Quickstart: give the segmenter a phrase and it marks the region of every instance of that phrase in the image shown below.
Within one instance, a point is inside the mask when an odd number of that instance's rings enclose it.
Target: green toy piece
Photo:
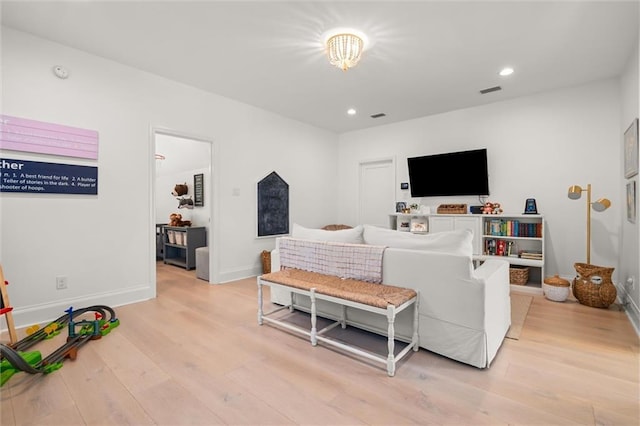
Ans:
[[[13,366],[8,360],[5,359],[0,362],[0,386],[4,385],[4,383],[10,379],[15,373],[21,371]],[[40,351],[33,351],[29,352],[19,352],[19,355],[30,365],[34,367],[41,362],[42,358]]]
[[[0,386],[4,385],[14,374],[21,371],[30,374],[48,374],[62,368],[64,358],[76,359],[78,349],[87,342],[97,339],[107,334],[114,328],[120,325],[120,321],[116,317],[113,309],[105,305],[96,305],[89,307],[75,310],[71,307],[66,310],[66,314],[48,324],[42,330],[38,325],[28,328],[26,337],[11,345],[0,344],[0,371],[1,375]],[[69,332],[67,343],[59,348],[51,354],[43,358],[39,351],[25,352],[25,350],[43,339],[49,339],[59,334],[66,326]],[[77,317],[88,312],[95,312],[95,321],[83,320],[74,323],[73,316]],[[102,319],[106,312],[110,317],[107,319]],[[81,327],[77,334],[75,330],[76,325]]]

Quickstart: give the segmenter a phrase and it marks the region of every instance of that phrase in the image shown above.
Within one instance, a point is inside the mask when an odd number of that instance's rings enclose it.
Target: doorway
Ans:
[[[385,227],[389,227],[389,214],[394,212],[395,198],[395,163],[394,158],[383,158],[383,159],[364,161],[359,164],[359,223]]]
[[[180,132],[165,129],[153,128],[151,137],[152,143],[152,178],[150,217],[153,228],[152,257],[152,282],[156,284],[156,262],[163,257],[162,244],[158,245],[157,231],[161,225],[168,224],[172,213],[182,214],[182,221],[191,221],[191,226],[205,228],[206,238],[206,245],[209,249],[209,283],[218,283],[218,244],[217,231],[218,217],[217,213],[218,193],[217,187],[219,168],[216,164],[218,160],[217,144],[209,139]],[[186,186],[187,192],[178,196],[173,193],[176,185]]]

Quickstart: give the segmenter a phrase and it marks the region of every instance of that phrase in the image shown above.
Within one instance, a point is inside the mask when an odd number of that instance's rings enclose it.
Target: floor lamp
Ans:
[[[587,192],[587,221],[586,226],[587,238],[587,247],[586,251],[587,255],[586,263],[590,265],[591,225],[591,207],[596,211],[601,212],[612,206],[610,200],[602,198],[594,202],[591,201],[591,184],[588,184],[586,190],[577,185],[571,186],[568,191],[568,198],[575,200],[581,198],[582,192]]]

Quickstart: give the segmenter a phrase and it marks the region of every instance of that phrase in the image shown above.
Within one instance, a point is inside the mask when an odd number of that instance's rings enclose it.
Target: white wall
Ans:
[[[624,207],[619,188],[620,165],[619,92],[617,81],[609,80],[582,86],[461,110],[340,135],[339,160],[340,186],[339,198],[340,222],[357,223],[357,163],[362,160],[396,155],[397,165],[397,200],[410,200],[409,192],[399,189],[399,182],[408,182],[407,157],[487,147],[491,195],[488,200],[501,203],[506,213],[523,213],[526,198],[536,198],[539,212],[546,217],[546,275],[557,273],[567,277],[575,276],[574,263],[586,261],[586,198],[576,201],[566,198],[569,185],[593,185],[594,198],[607,197],[614,203],[606,212],[592,214],[592,263],[618,267],[618,257],[620,218]],[[441,197],[414,200],[432,207],[433,212],[440,203],[458,203],[477,204],[477,197]]]
[[[96,130],[99,134],[99,194],[95,197],[54,195],[2,194],[1,261],[6,277],[12,282],[10,294],[17,325],[22,326],[59,316],[70,305],[79,307],[98,302],[115,306],[154,296],[155,227],[151,202],[153,151],[149,129],[156,127],[198,135],[215,142],[219,148],[219,183],[218,237],[221,246],[216,273],[222,282],[260,272],[260,251],[273,247],[274,239],[256,239],[256,182],[275,169],[290,185],[291,221],[316,225],[335,217],[337,177],[337,138],[335,134],[314,128],[253,107],[180,84],[14,30],[2,28],[2,114]],[[67,158],[3,151],[2,157],[66,163],[75,163]],[[54,65],[63,65],[70,70],[70,79],[60,80],[50,72]],[[69,289],[62,291],[55,290],[56,275],[68,275]]]
[[[636,223],[628,222],[625,207],[621,213],[621,225],[620,272],[619,276],[622,283],[618,289],[622,299],[628,302],[627,309],[629,316],[636,328],[640,333],[640,268],[639,264],[640,254],[639,248],[640,242],[640,209],[638,208],[640,196],[640,180],[638,174],[629,180],[625,179],[620,172],[619,190],[624,201],[626,194],[626,184],[631,181],[636,181]],[[640,96],[639,81],[639,43],[629,60],[620,81],[622,106],[621,119],[619,126],[619,142],[621,149],[620,164],[623,171],[624,158],[622,146],[624,132],[635,118],[639,118],[639,100]],[[633,278],[635,283],[633,288],[623,285],[629,276]],[[625,298],[626,293],[629,297]]]

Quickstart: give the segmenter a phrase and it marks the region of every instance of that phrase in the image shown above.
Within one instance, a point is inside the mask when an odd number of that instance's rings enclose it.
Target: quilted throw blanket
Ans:
[[[285,237],[280,239],[279,247],[281,267],[292,268],[328,275],[337,276],[344,279],[351,279],[376,283],[382,283],[382,262],[385,246],[316,241],[306,240]]]

